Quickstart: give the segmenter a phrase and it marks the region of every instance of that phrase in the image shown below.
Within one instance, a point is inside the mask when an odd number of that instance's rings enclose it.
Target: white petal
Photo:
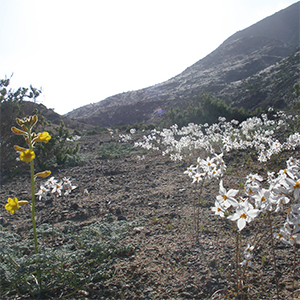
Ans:
[[[244,218],[240,218],[237,222],[237,225],[240,231],[246,226],[246,220]]]

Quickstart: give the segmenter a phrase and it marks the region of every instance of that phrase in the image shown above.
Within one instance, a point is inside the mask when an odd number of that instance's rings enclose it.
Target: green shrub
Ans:
[[[51,139],[48,143],[38,144],[36,147],[36,160],[39,168],[43,169],[48,168],[55,167],[59,165],[67,165],[71,166],[78,165],[81,161],[78,153],[80,148],[79,146],[79,142],[75,141],[72,141],[73,136],[65,126],[64,121],[60,121],[60,126],[54,127],[54,131],[48,130],[49,134],[51,135]]]
[[[224,101],[220,99],[214,98],[209,94],[202,93],[198,98],[190,102],[183,107],[171,107],[167,115],[170,124],[168,125],[176,124],[180,127],[188,125],[188,123],[202,124],[206,123],[211,124],[218,122],[218,118],[221,116],[227,119],[235,119],[239,121],[242,121],[249,117],[250,113],[246,112],[244,108],[231,107]]]
[[[126,143],[115,142],[111,142],[109,143],[103,143],[98,151],[98,156],[102,159],[111,159],[116,158],[127,157],[136,154],[141,153],[141,149],[135,148],[132,144]]]

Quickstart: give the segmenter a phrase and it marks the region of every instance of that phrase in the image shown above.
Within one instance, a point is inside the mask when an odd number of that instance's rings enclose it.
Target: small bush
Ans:
[[[50,130],[48,130],[52,138],[47,144],[40,144],[36,146],[36,150],[37,156],[36,160],[39,168],[43,169],[48,168],[55,167],[59,165],[63,165],[74,166],[82,162],[78,153],[80,148],[79,146],[79,142],[73,140],[73,136],[65,126],[64,122],[62,120],[59,126],[55,127],[53,132]]]
[[[111,159],[116,158],[127,157],[136,154],[140,154],[141,150],[128,143],[110,142],[111,143],[106,143],[102,144],[100,149],[98,151],[98,156],[102,159]]]

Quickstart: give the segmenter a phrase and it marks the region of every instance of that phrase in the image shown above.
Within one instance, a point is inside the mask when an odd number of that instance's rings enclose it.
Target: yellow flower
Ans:
[[[17,210],[19,210],[19,202],[17,198],[16,197],[12,198],[14,199],[8,198],[7,202],[8,202],[5,206],[5,208],[8,212],[9,210],[11,214],[15,214],[13,213]]]
[[[5,208],[8,212],[9,210],[12,215],[13,213],[14,215],[15,211],[19,210],[19,206],[21,205],[28,204],[28,201],[23,200],[19,201],[18,200],[15,196],[12,200],[12,198],[8,198],[7,202],[8,202],[5,206]]]
[[[51,138],[51,137],[48,132],[43,132],[38,134],[38,139],[37,137],[36,141],[40,141],[43,142],[48,143],[48,142]]]
[[[29,149],[28,150],[22,151],[20,153],[20,159],[21,161],[30,162],[35,158],[35,154],[33,150]]]
[[[51,173],[51,171],[47,171],[49,170],[41,172],[40,172],[35,175],[35,177],[48,177]]]

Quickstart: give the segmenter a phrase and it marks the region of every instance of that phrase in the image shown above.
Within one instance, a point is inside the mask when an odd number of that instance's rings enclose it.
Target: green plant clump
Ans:
[[[104,159],[111,159],[131,156],[135,154],[138,154],[142,152],[141,150],[128,143],[111,142],[109,143],[103,143],[98,151],[98,154],[99,158]]]
[[[189,123],[202,124],[206,123],[211,124],[218,121],[218,117],[222,116],[228,119],[235,119],[239,121],[242,121],[249,117],[249,113],[242,108],[238,108],[229,106],[226,102],[220,99],[215,98],[209,94],[203,93],[194,100],[189,102],[184,108],[176,107],[171,107],[167,115],[171,124],[176,124],[180,127],[188,125]]]
[[[48,247],[51,242],[52,228],[50,224],[43,224],[37,228],[39,240],[43,241],[39,254],[34,254],[31,241],[23,238],[17,234],[5,231],[0,225],[0,285],[4,297],[10,297],[16,294],[23,297],[30,296],[36,299],[38,295],[45,295],[52,297],[59,295],[67,296],[74,293],[83,288],[86,284],[99,282],[112,276],[110,269],[117,257],[126,257],[133,254],[135,250],[132,246],[124,244],[122,240],[126,235],[129,228],[136,225],[135,222],[117,221],[111,222],[105,220],[80,228],[74,223],[70,222],[65,225],[64,229],[60,231],[56,231],[56,235],[62,240],[64,240],[64,244],[56,247]],[[36,277],[39,270],[42,270],[42,274],[41,291],[36,283]]]

